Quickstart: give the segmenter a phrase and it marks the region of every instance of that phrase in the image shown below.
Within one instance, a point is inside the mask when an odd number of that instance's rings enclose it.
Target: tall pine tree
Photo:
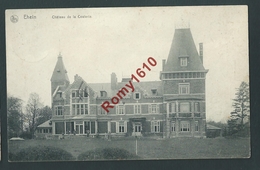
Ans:
[[[245,120],[249,120],[250,108],[249,88],[249,87],[248,83],[244,82],[242,82],[237,90],[236,94],[235,92],[235,97],[233,100],[233,104],[234,110],[231,114],[230,118],[232,118],[228,121],[229,129],[229,134],[233,134],[240,131],[244,129]]]

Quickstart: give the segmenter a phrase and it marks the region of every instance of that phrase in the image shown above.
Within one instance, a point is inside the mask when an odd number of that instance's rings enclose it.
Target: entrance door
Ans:
[[[132,136],[141,136],[142,125],[141,122],[136,122],[134,123],[133,124],[133,131]]]
[[[76,134],[83,134],[83,125],[76,125]]]

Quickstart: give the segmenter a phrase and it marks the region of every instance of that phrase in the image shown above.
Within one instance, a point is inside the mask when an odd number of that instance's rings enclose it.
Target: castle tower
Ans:
[[[166,103],[166,107],[165,110],[167,110],[166,117],[167,118],[166,123],[165,131],[166,131],[165,137],[176,137],[180,136],[195,137],[205,137],[206,116],[205,107],[205,78],[208,71],[204,68],[203,63],[203,46],[200,42],[200,54],[198,54],[191,32],[189,28],[184,29],[176,29],[171,46],[167,61],[163,60],[163,69],[160,75],[160,78],[163,84],[164,103]]]
[[[53,95],[53,94],[59,85],[60,86],[67,87],[70,83],[67,73],[67,70],[66,70],[64,65],[63,62],[61,54],[59,54],[58,59],[58,60],[54,69],[51,79],[51,95]]]

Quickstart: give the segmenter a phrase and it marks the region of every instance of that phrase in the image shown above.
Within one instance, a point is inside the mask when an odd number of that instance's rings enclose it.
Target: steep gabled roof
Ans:
[[[174,71],[201,71],[205,70],[203,66],[202,62],[198,54],[193,38],[191,32],[189,28],[184,28],[186,29],[176,29],[175,32],[171,46],[167,61],[166,63],[163,71],[167,72]],[[180,66],[180,62],[179,58],[182,57],[188,57],[188,65],[186,66]]]
[[[66,70],[64,65],[63,62],[61,54],[59,54],[57,63],[56,64],[55,68],[52,75],[51,80],[52,82],[61,81],[68,81],[69,83],[69,79],[67,74],[67,70]]]
[[[107,93],[107,97],[112,97],[116,95],[121,88],[125,87],[125,84],[130,84],[127,82],[119,82],[117,83],[117,87],[115,90],[111,90],[111,84],[109,83],[89,83],[89,86],[96,92],[98,97],[100,97],[100,91],[106,91]],[[141,82],[137,83],[138,82],[133,82],[133,84],[135,88],[139,88],[142,91],[148,96],[154,96],[152,93],[152,89],[156,89],[157,91],[157,95],[155,96],[162,96],[162,86],[161,81],[149,81],[145,82]]]

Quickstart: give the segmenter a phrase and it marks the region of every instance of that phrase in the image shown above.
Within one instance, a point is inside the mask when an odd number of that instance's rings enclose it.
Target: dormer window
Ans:
[[[135,92],[137,93],[134,93],[134,99],[139,100],[141,97],[139,92]]]
[[[88,97],[88,93],[86,89],[81,89],[79,90],[72,90],[72,98],[80,97],[80,98],[84,97]]]
[[[180,65],[183,66],[187,66],[187,57],[181,57],[180,60]]]
[[[103,97],[107,97],[107,92],[105,91],[100,91],[100,96]]]
[[[157,93],[157,89],[151,89],[153,95],[156,95]]]

